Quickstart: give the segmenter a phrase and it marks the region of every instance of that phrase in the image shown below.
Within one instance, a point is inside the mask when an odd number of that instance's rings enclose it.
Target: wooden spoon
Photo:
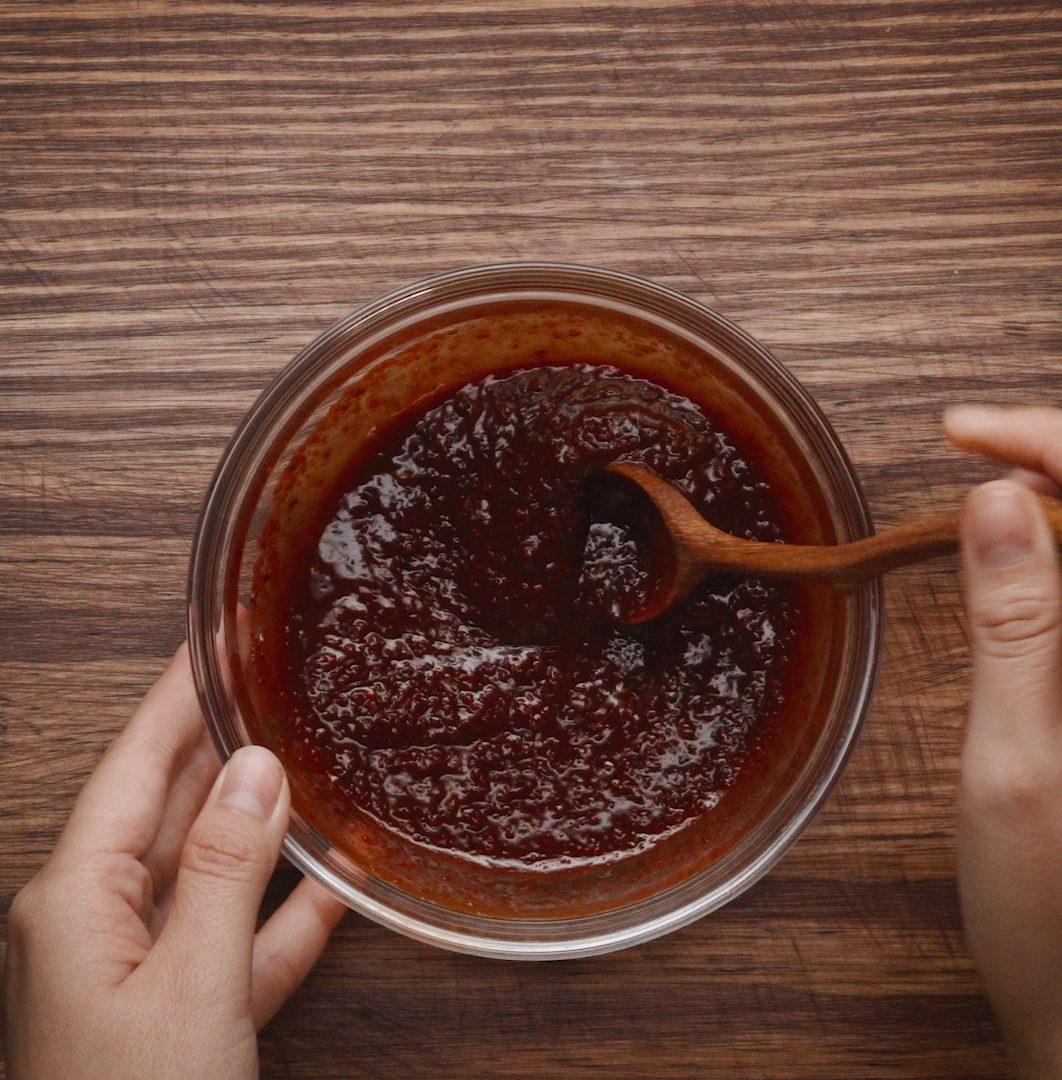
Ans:
[[[660,516],[653,529],[653,544],[658,582],[644,605],[620,620],[630,624],[646,622],[666,612],[711,571],[737,573],[758,577],[790,579],[823,578],[844,585],[852,585],[895,568],[958,550],[960,521],[959,513],[935,514],[853,542],[820,546],[781,544],[740,539],[709,524],[674,486],[643,465],[619,462],[608,465],[606,470],[635,484],[649,497]],[[1056,538],[1062,543],[1062,500],[1038,494]]]

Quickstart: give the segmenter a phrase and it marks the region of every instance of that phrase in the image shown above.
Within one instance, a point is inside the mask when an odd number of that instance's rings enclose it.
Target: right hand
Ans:
[[[1019,1073],[1030,1080],[1062,1078],[1062,659],[1062,583],[1057,545],[1029,486],[1057,494],[1062,481],[1062,409],[961,407],[947,412],[944,426],[955,445],[1019,467],[1018,476],[980,486],[968,499],[963,525],[965,589],[974,667],[972,696],[958,791],[958,878],[967,940]]]

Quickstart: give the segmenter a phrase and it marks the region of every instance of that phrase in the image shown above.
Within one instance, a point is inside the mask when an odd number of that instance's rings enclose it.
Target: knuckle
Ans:
[[[50,945],[70,921],[55,882],[50,882],[48,871],[42,870],[19,890],[10,903],[7,915],[8,938],[12,945],[35,949]]]
[[[1056,634],[1062,625],[1062,605],[1048,583],[1027,582],[1011,584],[993,591],[991,595],[973,605],[971,612],[972,628],[981,647],[990,654],[1006,658],[1025,655],[1034,651]]]
[[[16,894],[11,903],[8,913],[7,920],[9,931],[12,937],[25,937],[33,928],[40,910],[40,903],[39,888],[36,883],[36,879],[32,879]]]
[[[92,859],[86,869],[96,881],[101,890],[110,892],[121,897],[134,911],[141,912],[147,911],[154,898],[154,885],[149,870],[140,860],[127,853],[112,853]]]
[[[958,804],[960,819],[967,821],[981,821],[987,816],[992,819],[1015,817],[1027,821],[1046,801],[1051,801],[1053,792],[1058,788],[1041,765],[1009,755],[998,755],[975,763],[963,761],[961,773]]]
[[[287,953],[281,950],[275,950],[262,958],[260,962],[256,962],[255,970],[274,992],[279,997],[287,997],[302,981],[306,973]]]
[[[258,846],[252,838],[234,829],[216,826],[198,828],[190,835],[184,851],[183,860],[184,867],[204,876],[226,879],[239,879],[254,875],[263,867],[265,860]]]

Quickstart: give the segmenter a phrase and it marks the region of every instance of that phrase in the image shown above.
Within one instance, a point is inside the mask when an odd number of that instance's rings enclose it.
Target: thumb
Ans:
[[[180,968],[226,995],[249,999],[253,943],[258,911],[267,882],[275,866],[288,821],[290,798],[286,777],[277,758],[264,747],[250,746],[237,750],[219,775],[185,842],[174,887],[173,904],[158,943],[165,953],[176,953]]]
[[[973,694],[969,738],[979,743],[989,740],[997,751],[1009,741],[1020,744],[1028,737],[1030,747],[1062,719],[1062,582],[1055,540],[1034,495],[1014,481],[995,481],[972,492],[962,521],[967,604],[974,657]]]

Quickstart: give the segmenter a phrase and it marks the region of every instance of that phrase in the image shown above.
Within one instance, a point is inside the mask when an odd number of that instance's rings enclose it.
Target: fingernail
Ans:
[[[997,481],[985,485],[973,495],[971,503],[971,522],[975,558],[984,568],[1001,569],[1016,565],[1030,554],[1033,542],[1033,523],[1030,516],[1027,496],[1015,483],[1008,481]]]
[[[993,430],[997,425],[1001,415],[1005,412],[1005,408],[996,406],[969,404],[946,407],[943,416],[943,425],[949,437],[960,442],[971,439],[975,439],[987,431]]]
[[[970,420],[975,421],[998,416],[1004,409],[998,406],[979,404],[962,404],[945,407],[944,417],[949,420]]]
[[[219,794],[219,800],[222,805],[258,818],[266,818],[271,815],[279,797],[283,776],[282,770],[275,756],[263,747],[249,746],[237,749],[226,766]]]

